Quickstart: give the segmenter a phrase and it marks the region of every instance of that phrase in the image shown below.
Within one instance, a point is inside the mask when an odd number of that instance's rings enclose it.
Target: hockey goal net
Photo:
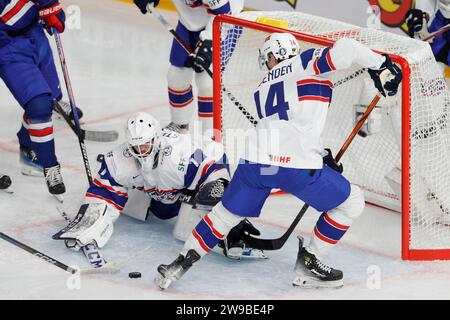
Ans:
[[[354,38],[377,52],[390,54],[392,60],[402,68],[404,77],[400,92],[394,97],[381,99],[378,104],[381,127],[379,131],[364,138],[357,136],[342,159],[346,177],[364,190],[367,201],[402,213],[402,258],[406,260],[421,260],[450,259],[450,146],[449,117],[450,97],[449,90],[428,44],[407,37],[372,29],[366,29],[340,22],[297,12],[245,12],[236,17],[217,16],[214,23],[214,124],[216,139],[222,141],[233,168],[249,146],[242,145],[243,138],[254,125],[252,118],[258,120],[253,98],[253,92],[265,75],[258,67],[258,49],[270,33],[288,31],[296,36],[302,50],[314,47],[330,46],[337,40],[344,37]],[[376,92],[367,72],[356,66],[350,69],[333,73],[328,76],[334,84],[333,96],[323,137],[323,145],[332,149],[335,155],[355,125],[355,110],[361,106],[368,106]],[[261,17],[283,21],[285,29],[257,23]],[[250,113],[246,115],[238,107],[242,106]]]

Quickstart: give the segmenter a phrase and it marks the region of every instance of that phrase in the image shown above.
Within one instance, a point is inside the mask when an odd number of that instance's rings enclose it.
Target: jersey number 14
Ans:
[[[287,101],[285,101],[284,83],[282,82],[275,83],[270,86],[265,103],[264,110],[262,110],[261,105],[260,90],[256,91],[254,95],[255,102],[257,109],[258,115],[260,119],[271,116],[275,114],[278,114],[280,120],[289,120],[287,111],[289,110],[289,105]]]

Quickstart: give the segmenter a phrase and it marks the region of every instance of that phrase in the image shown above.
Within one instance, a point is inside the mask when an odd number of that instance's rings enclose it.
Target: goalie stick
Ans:
[[[77,269],[75,269],[64,264],[57,260],[46,255],[41,252],[22,243],[15,239],[10,237],[4,233],[0,232],[0,238],[22,249],[43,260],[57,267],[62,269],[67,272],[73,274],[77,272]]]
[[[118,132],[114,130],[106,131],[100,131],[88,130],[80,128],[77,128],[73,121],[69,117],[64,111],[56,100],[54,104],[54,109],[58,111],[72,130],[77,136],[81,136],[81,140],[84,140],[100,142],[110,142],[118,140]]]
[[[281,248],[286,242],[305,213],[309,207],[308,203],[304,205],[301,209],[288,229],[282,236],[276,239],[262,239],[253,237],[248,235],[244,236],[244,242],[253,248],[264,250],[277,250]],[[380,99],[381,95],[379,92],[374,98],[371,103],[354,128],[346,140],[338,153],[335,158],[336,162],[340,162],[339,161],[357,134]]]

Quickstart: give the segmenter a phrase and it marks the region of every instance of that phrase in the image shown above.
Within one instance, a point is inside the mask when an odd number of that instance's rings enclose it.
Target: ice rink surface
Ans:
[[[294,234],[280,251],[266,252],[270,259],[262,261],[232,261],[216,254],[210,254],[192,268],[183,279],[165,292],[158,290],[152,282],[159,264],[171,262],[177,255],[183,244],[172,237],[173,221],[162,221],[152,216],[146,223],[123,216],[116,222],[114,235],[102,252],[110,263],[124,262],[119,273],[73,276],[0,239],[0,299],[299,299],[450,299],[450,262],[405,262],[400,259],[400,215],[367,205],[363,215],[324,262],[344,271],[345,286],[338,290],[309,290],[294,288],[291,284],[295,276],[293,270],[297,252],[298,242]],[[64,0],[65,7],[75,3],[81,10],[81,29],[68,29],[62,36],[77,103],[84,112],[85,128],[118,130],[123,138],[122,129],[127,116],[137,111],[146,111],[155,115],[164,126],[169,120],[166,77],[171,37],[153,17],[141,15],[134,6],[107,0]],[[86,269],[91,268],[83,254],[69,251],[62,242],[52,240],[50,236],[66,225],[56,208],[56,202],[48,193],[43,179],[20,175],[18,159],[18,143],[15,135],[20,126],[22,111],[2,83],[0,90],[2,116],[0,120],[0,172],[12,176],[15,193],[11,195],[0,192],[0,231],[5,233],[66,264]],[[77,210],[88,187],[77,139],[63,121],[55,121],[55,135],[57,151],[67,189],[64,207],[73,215]],[[285,231],[303,204],[289,195],[271,196],[259,220],[254,220],[265,238],[278,237]],[[96,155],[109,150],[118,143],[86,142],[93,172],[96,167]],[[310,209],[295,232],[308,239],[319,213]],[[175,25],[177,16],[174,12],[162,11],[164,15]],[[130,279],[127,274],[132,271],[142,272],[142,279]],[[55,57],[59,70],[59,63],[55,50]],[[130,259],[137,252],[141,253]]]

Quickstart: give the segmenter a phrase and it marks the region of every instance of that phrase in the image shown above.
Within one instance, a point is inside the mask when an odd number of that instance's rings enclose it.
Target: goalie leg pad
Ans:
[[[174,238],[184,242],[188,239],[192,231],[195,227],[200,221],[209,211],[203,210],[193,209],[191,204],[186,203],[182,203],[179,212],[175,226],[173,230],[173,234]]]
[[[100,249],[102,248],[109,240],[113,233],[113,223],[117,218],[120,212],[108,205],[102,204],[85,204],[81,206],[75,219],[69,223],[70,224],[52,237],[54,240],[71,240],[65,242],[74,242],[75,240],[77,246],[82,247],[94,241]]]

